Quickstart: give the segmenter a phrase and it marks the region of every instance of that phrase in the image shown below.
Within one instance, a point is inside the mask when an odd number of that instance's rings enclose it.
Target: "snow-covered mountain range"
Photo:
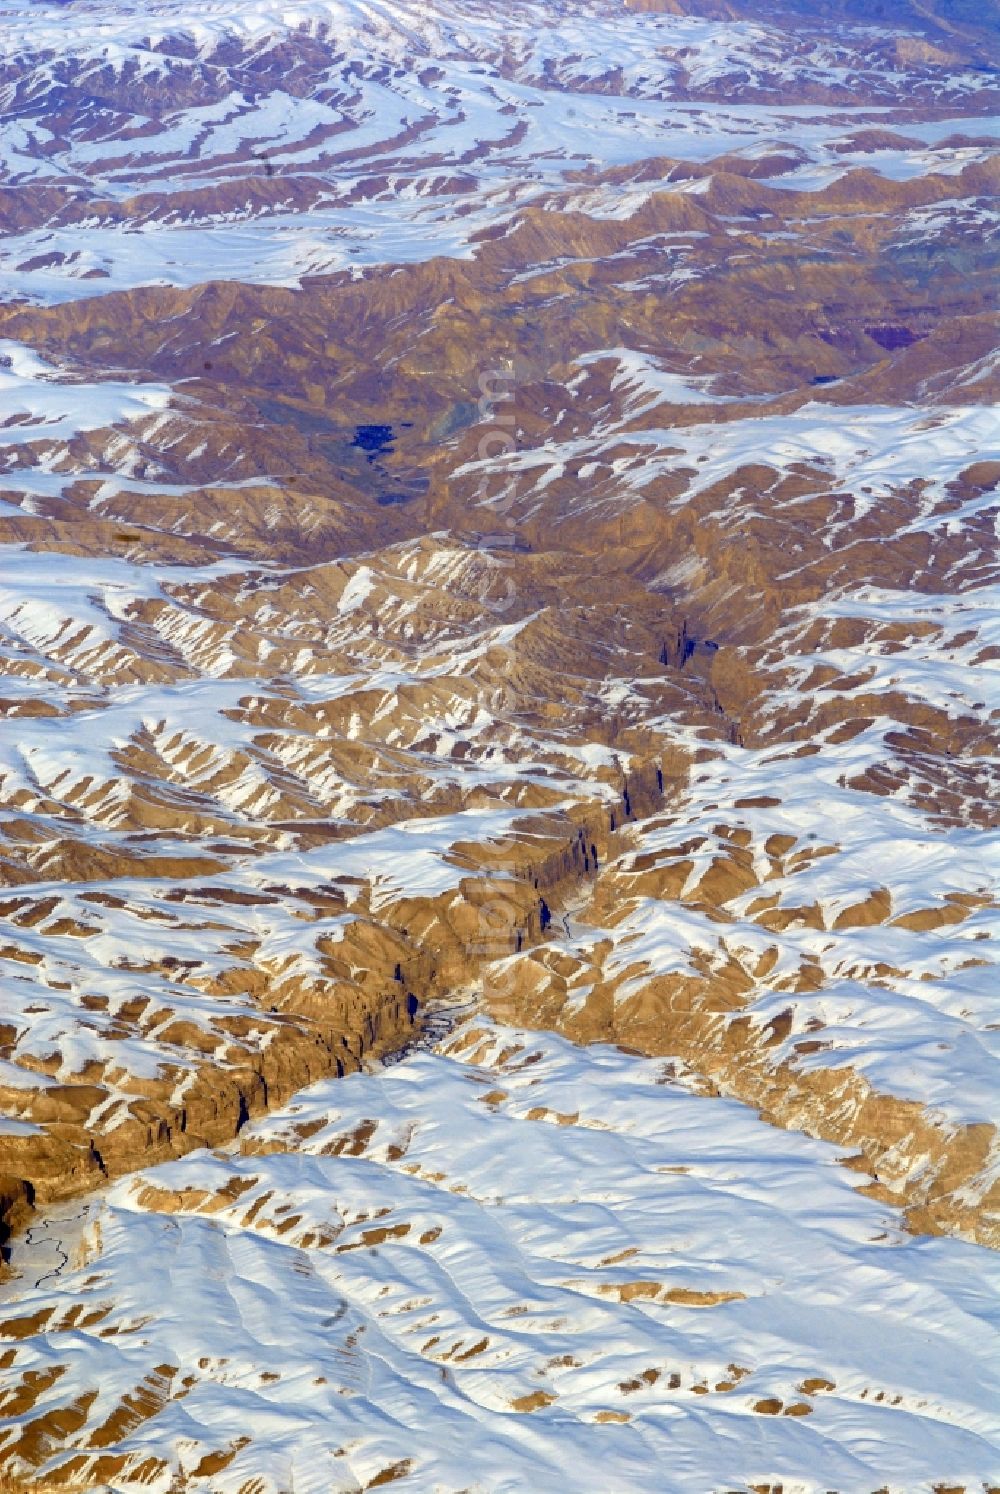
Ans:
[[[981,1491],[1000,1487],[996,1381],[998,659],[997,24],[985,6],[586,0],[186,3],[0,3],[0,1196],[11,1269],[0,1287],[0,1475],[14,1488],[314,1494],[395,1484],[416,1490]]]

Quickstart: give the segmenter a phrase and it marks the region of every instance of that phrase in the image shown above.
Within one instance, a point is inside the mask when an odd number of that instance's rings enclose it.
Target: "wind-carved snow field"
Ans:
[[[249,1486],[317,1494],[398,1480],[405,1487],[450,1490],[699,1490],[780,1483],[786,1490],[975,1487],[997,1477],[997,1257],[954,1240],[908,1238],[893,1210],[861,1196],[833,1148],[769,1128],[732,1102],[704,1097],[678,1066],[472,1020],[389,1069],[312,1087],[282,1111],[244,1130],[238,1152],[192,1157],[121,1182],[93,1205],[70,1267],[2,1308],[8,1327],[24,1319],[15,1363],[46,1381],[35,1410],[67,1406],[74,1383],[100,1387],[79,1424],[43,1464],[45,1474],[79,1476],[99,1458],[93,1433],[129,1403],[131,1427],[116,1444],[146,1468],[142,1487],[167,1494],[177,1476],[214,1466],[210,1488],[230,1494]],[[52,1373],[70,1361],[72,1385]]]
[[[480,233],[562,186],[567,173],[631,163],[656,154],[684,162],[792,151],[774,180],[794,188],[827,184],[862,166],[900,181],[989,159],[995,123],[979,101],[985,78],[961,66],[934,70],[918,85],[891,66],[893,33],[866,27],[839,41],[817,34],[795,47],[777,27],[679,16],[613,15],[600,3],[555,21],[542,0],[519,5],[514,29],[477,7],[350,5],[318,0],[290,10],[269,0],[238,10],[224,0],[196,8],[162,3],[149,7],[5,5],[0,43],[0,154],[7,183],[66,188],[66,199],[37,223],[6,233],[0,246],[0,288],[9,299],[55,302],[146,284],[189,286],[214,278],[296,286],[302,277],[471,252]],[[89,89],[68,126],[52,127],[44,105],[51,89]],[[785,104],[781,93],[792,81],[799,90],[833,90],[837,103]],[[891,133],[877,148],[854,146],[850,136],[876,123]],[[141,79],[147,103],[115,111],[131,79]],[[947,117],[911,121],[913,103],[929,104]],[[616,212],[621,192],[603,192],[605,211]],[[298,47],[291,70],[282,60]]]
[[[880,1094],[918,1096],[951,1124],[990,1123],[1000,1074],[995,999],[996,966],[988,950],[998,931],[993,891],[1000,869],[997,847],[973,827],[941,835],[922,811],[899,798],[871,798],[846,782],[884,760],[888,719],[857,735],[843,749],[781,762],[778,801],[774,752],[728,748],[696,774],[682,820],[639,827],[636,852],[624,860],[626,872],[655,856],[689,867],[677,903],[637,894],[632,904],[626,877],[621,916],[615,920],[612,969],[629,972],[617,1001],[642,988],[647,975],[687,969],[692,956],[736,958],[749,968],[770,955],[766,988],[753,1006],[753,1019],[761,1028],[789,1009],[789,995],[804,967],[823,974],[822,983],[797,997],[786,1032],[770,1046],[773,1065],[790,1060],[798,1069],[862,1073]],[[726,900],[725,919],[699,905],[698,888],[735,833],[740,835],[760,880]],[[887,892],[891,907],[884,924],[857,926],[850,916],[869,892]],[[609,930],[576,928],[567,950],[607,938]],[[807,900],[817,917],[781,928],[780,913],[800,910]],[[773,843],[784,836],[792,844],[783,865],[773,855]],[[923,920],[938,915],[940,927],[929,941],[920,932]],[[887,1162],[879,1174],[887,1180],[893,1171]],[[951,920],[967,902],[967,917]],[[802,1042],[821,1031],[822,1042]],[[763,904],[768,921],[757,922]]]
[[[106,428],[166,408],[171,396],[170,388],[157,384],[137,385],[134,380],[93,382],[67,379],[65,370],[60,370],[22,344],[10,339],[0,339],[0,438],[3,448],[42,441],[64,442],[79,432]]]
[[[612,0],[518,0],[491,13],[475,0],[0,3],[0,606],[0,1205],[20,1207],[0,1296],[0,1486],[161,1494],[332,1494],[363,1489],[698,1494],[994,1494],[1000,1486],[996,1116],[1000,450],[986,257],[995,225],[995,77],[964,33],[798,18],[711,19],[627,10]],[[485,390],[514,359],[508,419]]]
[[[710,379],[671,371],[644,354],[622,349],[594,351],[580,360],[567,388],[577,388],[589,365],[613,365],[611,388],[622,396],[622,411],[569,443],[550,438],[536,447],[481,458],[459,471],[480,478],[496,473],[511,478],[519,488],[540,492],[566,474],[568,463],[612,472],[624,504],[635,500],[646,486],[667,475],[681,476],[681,491],[672,506],[679,508],[751,465],[767,467],[777,480],[788,474],[815,471],[831,491],[851,495],[850,520],[830,525],[827,544],[844,543],[846,530],[882,499],[916,486],[920,504],[905,533],[957,525],[980,510],[992,516],[998,505],[995,482],[964,507],[944,501],[954,480],[976,462],[1000,462],[1000,424],[994,404],[935,402],[925,406],[852,405],[811,399],[772,413],[764,408],[767,396],[742,397],[713,392]],[[737,486],[729,502],[734,526],[745,521],[748,509]],[[738,406],[710,424],[699,423],[700,406]],[[666,419],[657,427],[651,417],[660,410]]]
[[[840,1149],[769,1127],[737,1102],[707,1095],[683,1065],[590,1048],[478,1019],[392,1068],[315,1087],[241,1134],[238,1153],[191,1156],[115,1186],[66,1229],[72,1251],[46,1244],[34,1286],[29,1242],[17,1248],[0,1330],[16,1345],[9,1383],[43,1385],[28,1412],[8,1411],[5,1443],[16,1446],[26,1421],[62,1416],[84,1387],[96,1393],[75,1429],[52,1435],[37,1476],[103,1478],[96,1450],[114,1426],[112,1489],[177,1487],[306,1491],[365,1487],[382,1474],[414,1489],[566,1489],[649,1489],[692,1491],[780,1482],[786,1490],[983,1488],[1000,1475],[995,1397],[995,1257],[958,1239],[912,1238],[892,1205],[863,1197]],[[859,672],[886,714],[850,740],[778,767],[769,749],[721,748],[695,772],[678,824],[636,826],[636,855],[672,856],[674,843],[705,837],[676,900],[624,896],[613,928],[579,922],[553,946],[571,956],[610,939],[619,1003],[695,959],[778,957],[752,1018],[759,1027],[781,1018],[803,967],[823,973],[771,1053],[804,1069],[850,1068],[884,1094],[919,1099],[951,1125],[988,1123],[995,1091],[995,966],[985,963],[997,866],[977,829],[940,829],[905,796],[873,799],[844,783],[880,764],[900,695],[989,724],[995,706],[995,590],[917,594],[866,585],[834,593],[803,609],[774,640],[770,709],[824,709]],[[326,815],[351,813],[370,790],[349,783],[320,756],[311,726],[267,742],[246,701],[271,697],[274,684],[250,660],[245,622],[206,633],[215,598],[249,586],[237,561],[188,568],[8,549],[1,618],[9,657],[68,670],[63,716],[24,718],[3,745],[3,792],[54,830],[63,817],[96,846],[128,831],[132,809],[115,755],[148,738],[182,791],[212,794],[229,825],[285,820],[289,782],[274,788],[277,756]],[[509,835],[514,814],[463,814],[402,824],[309,852],[284,848],[277,828],[266,851],[237,869],[187,867],[199,890],[188,912],[137,876],[121,909],[95,906],[92,883],[45,882],[48,849],[31,850],[36,877],[23,894],[50,904],[38,928],[3,925],[26,957],[5,1008],[23,1035],[0,1081],[54,1088],[99,1065],[111,1088],[88,1122],[100,1142],[132,1098],[114,1076],[171,1083],[181,1103],[195,1071],[152,1001],[134,1036],[121,1033],[118,1015],[133,1003],[137,968],[190,964],[192,985],[170,972],[150,990],[224,1062],[244,1003],[211,986],[233,968],[232,946],[251,934],[256,965],[275,983],[320,977],[344,930],[402,896],[436,896],[459,885],[454,845]],[[644,455],[620,467],[622,499],[641,491],[656,464],[682,463],[700,494],[756,456],[775,471],[802,463],[849,496],[865,478],[860,513],[920,479],[911,527],[945,532],[990,515],[992,495],[956,507],[948,485],[995,437],[984,407],[865,411],[813,402],[780,417],[631,354],[596,352],[591,363],[617,356],[625,415],[566,456],[593,460],[634,440]],[[10,386],[38,449],[55,498],[74,434],[115,424],[127,463],[132,431],[171,398],[167,386],[60,382],[49,365],[8,344]],[[399,717],[415,682],[456,680],[518,622],[414,654],[411,672],[349,668],[291,634],[283,692],[342,710],[350,737],[352,694],[379,691],[364,728]],[[391,618],[413,576],[462,578],[463,553],[439,539],[433,554],[401,552],[396,574],[370,557],[342,566],[325,625],[339,650],[372,613]],[[754,888],[708,914],[695,904],[720,820],[746,834],[774,908],[816,903],[820,926],[777,932],[756,922]],[[887,886],[896,921],[970,899],[964,920],[932,938],[901,925],[838,929],[836,920],[868,892]],[[185,665],[177,677],[114,683],[150,607]],[[515,763],[436,760],[427,785],[526,782],[535,770],[523,737]],[[343,879],[366,885],[362,904],[312,922],[307,899]],[[143,854],[208,857],[181,820],[144,839]],[[266,602],[298,573],[256,568],[257,628],[285,647]],[[801,642],[810,628],[850,620],[876,631],[871,640]],[[762,848],[788,835],[810,856],[779,878]],[[453,740],[475,740],[476,718],[454,697]],[[903,1189],[914,1164],[886,1158],[882,1187]],[[662,735],[696,752],[700,737],[663,720]],[[693,424],[654,425],[660,405],[689,411]],[[7,490],[31,489],[38,466],[10,470]],[[913,633],[886,650],[877,631],[896,624]],[[9,677],[11,695],[31,696],[32,674]],[[559,463],[556,444],[521,460]],[[707,405],[732,418],[698,425]],[[802,1055],[819,1021],[824,1043]]]

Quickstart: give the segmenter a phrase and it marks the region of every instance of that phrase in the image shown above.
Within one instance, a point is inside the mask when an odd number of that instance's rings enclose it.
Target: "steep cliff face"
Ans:
[[[646,1487],[668,1453],[695,1494],[719,1487],[849,1487],[992,1488],[979,1349],[996,1207],[997,628],[996,43],[993,17],[966,4],[858,5],[522,0],[492,17],[479,4],[85,4],[6,9],[0,62],[0,1217],[16,1272],[0,1322],[0,1476],[65,1487],[238,1490],[480,1486],[565,1487],[567,1426],[601,1489]],[[273,1276],[306,1358],[281,1361],[253,1285]],[[858,1311],[839,1349],[826,1322],[833,1274]],[[170,1314],[175,1293],[220,1325],[185,1337]],[[457,1470],[439,1448],[476,1424],[475,1468]],[[146,1257],[168,1283],[137,1328]],[[212,1294],[252,1260],[239,1312]],[[882,1370],[865,1317],[884,1325],[893,1371]],[[934,1298],[910,1336],[914,1280]],[[503,1285],[470,1268],[488,1243]],[[950,1369],[925,1374],[923,1334]]]

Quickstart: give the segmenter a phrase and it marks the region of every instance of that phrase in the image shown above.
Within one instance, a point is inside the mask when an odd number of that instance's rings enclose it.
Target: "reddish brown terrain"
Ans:
[[[672,1445],[678,1489],[985,1489],[1000,1485],[986,1306],[996,1244],[997,552],[997,31],[995,13],[965,3],[892,6],[525,0],[490,18],[470,3],[113,7],[87,2],[0,8],[0,1198],[12,1269],[0,1310],[0,1468],[29,1488],[196,1489],[651,1489]],[[335,1311],[295,1274],[350,1302],[349,1373],[335,1400],[321,1327]],[[416,1340],[371,1345],[383,1313],[427,1311]],[[217,1302],[206,1282],[274,1281],[272,1299]],[[219,1330],[213,1345],[169,1328],[178,1301]],[[668,1211],[653,1172],[701,1181]],[[471,1251],[507,1272],[501,1288],[460,1266]],[[249,1334],[275,1310],[290,1316],[280,1341]],[[468,1469],[439,1450],[448,1438],[474,1439]],[[554,1289],[602,1304],[578,1322]],[[556,1215],[549,1168],[565,1172],[566,1217]],[[569,1474],[571,1444],[604,1473]],[[854,1314],[839,1347],[823,1315]],[[534,1316],[516,1346],[500,1320]],[[143,1269],[163,1288],[143,1307]]]

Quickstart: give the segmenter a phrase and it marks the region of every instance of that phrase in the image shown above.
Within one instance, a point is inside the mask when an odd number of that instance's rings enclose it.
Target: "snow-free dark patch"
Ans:
[[[368,453],[370,461],[387,450],[391,450],[394,439],[392,426],[388,424],[371,424],[369,425],[358,425],[355,429],[355,436],[351,444]]]
[[[905,326],[887,325],[865,326],[866,335],[884,349],[891,351],[907,347],[919,340],[919,334],[915,333]]]

